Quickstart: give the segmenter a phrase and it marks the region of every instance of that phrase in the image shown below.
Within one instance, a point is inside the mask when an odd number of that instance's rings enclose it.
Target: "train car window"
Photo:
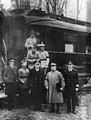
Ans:
[[[74,52],[74,48],[73,44],[65,44],[65,52],[73,53]]]
[[[69,53],[77,52],[77,35],[75,34],[68,33],[64,33],[64,45],[65,49],[64,47],[64,52],[71,52]]]

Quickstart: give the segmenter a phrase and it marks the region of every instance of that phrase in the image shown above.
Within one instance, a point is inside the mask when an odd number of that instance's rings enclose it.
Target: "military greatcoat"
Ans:
[[[49,103],[59,103],[63,102],[63,97],[62,92],[57,92],[56,84],[60,82],[61,81],[62,88],[64,88],[65,85],[63,76],[62,75],[59,71],[57,71],[57,70],[53,72],[51,71],[48,73],[47,74],[45,82],[46,83],[48,84],[48,97]]]
[[[73,113],[75,111],[76,101],[76,86],[79,84],[78,79],[78,75],[77,71],[73,69],[72,71],[65,70],[64,72],[65,84],[65,94],[67,105],[67,112],[71,112],[71,109]]]
[[[78,74],[76,70],[72,70],[72,71],[65,70],[63,74],[65,79],[65,87],[66,93],[68,93],[72,91],[74,91],[75,93],[76,89],[76,85],[79,84],[78,79]]]
[[[29,83],[31,87],[31,103],[36,104],[40,104],[42,101],[42,96],[43,94],[42,91],[43,93],[42,89],[43,91],[44,81],[44,76],[45,78],[44,71],[40,68],[37,72],[35,68],[34,67],[31,71],[30,69],[29,76]]]
[[[4,68],[3,78],[5,85],[5,90],[6,94],[12,94],[12,95],[16,93],[17,89],[17,85],[18,75],[18,70],[16,66],[15,65],[12,69],[11,66],[8,66]]]

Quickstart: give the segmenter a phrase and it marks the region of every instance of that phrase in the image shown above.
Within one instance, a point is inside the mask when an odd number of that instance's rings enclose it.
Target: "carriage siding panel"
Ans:
[[[13,17],[12,16],[8,18],[9,28],[7,32],[8,33],[6,38],[8,42],[7,41],[8,51],[8,57],[10,57],[12,56],[16,58],[18,66],[19,66],[20,62],[20,61],[23,57],[24,44],[26,39],[27,38],[29,37],[29,33],[31,29],[35,29],[35,30],[40,32],[40,37],[39,37],[46,45],[46,50],[48,50],[50,55],[50,61],[55,61],[59,67],[62,66],[70,60],[72,60],[73,61],[75,65],[80,66],[87,66],[85,63],[89,60],[90,61],[91,59],[90,54],[88,59],[87,56],[85,53],[86,43],[88,39],[88,36],[91,34],[87,32],[89,31],[82,32],[84,31],[78,30],[79,29],[79,24],[77,30],[79,31],[74,31],[74,29],[56,27],[54,26],[50,26],[49,24],[45,26],[41,25],[35,25],[37,24],[32,25],[30,24],[31,20],[33,24],[33,21],[36,21],[35,16],[35,18],[31,16],[25,17],[27,16],[18,15],[18,18],[17,16]],[[75,49],[75,53],[71,54],[72,53],[65,53],[64,50],[64,45],[66,42],[71,43],[72,43],[76,46]],[[76,38],[70,41],[71,40],[66,40],[65,36],[68,34],[71,35],[76,36]],[[79,69],[81,70],[78,71],[85,73],[88,71],[86,67],[84,67],[84,70]],[[45,21],[45,18],[41,19],[38,18],[37,21],[44,20],[41,22]],[[72,27],[75,27],[74,23],[73,25],[72,23]],[[26,18],[27,20],[29,22],[26,22]],[[85,28],[87,27],[85,26],[84,26]],[[90,70],[90,66],[87,67],[89,67]],[[89,28],[91,29],[90,26]],[[89,72],[90,73],[91,75],[91,72]],[[18,19],[19,18],[21,19]],[[48,23],[48,20],[47,21]],[[56,25],[56,22],[55,23]],[[50,52],[51,51],[53,52]],[[78,54],[79,53],[81,54]]]

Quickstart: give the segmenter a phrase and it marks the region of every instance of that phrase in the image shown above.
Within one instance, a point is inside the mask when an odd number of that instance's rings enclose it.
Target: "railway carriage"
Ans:
[[[39,40],[45,44],[46,48],[46,49],[49,53],[50,57],[50,62],[52,61],[56,62],[59,70],[62,70],[63,66],[69,61],[72,61],[75,65],[76,69],[78,69],[79,75],[79,79],[86,82],[86,81],[91,75],[91,31],[91,23],[89,23],[81,21],[76,20],[62,16],[49,14],[37,14],[39,15],[33,14],[34,11],[27,14],[16,14],[11,16],[7,16],[6,18],[6,22],[7,26],[6,31],[3,38],[4,38],[7,48],[7,57],[15,57],[17,62],[16,61],[17,66],[20,66],[20,62],[24,57],[24,45],[26,40],[29,36],[29,34],[31,30],[35,30],[36,34],[36,36]]]

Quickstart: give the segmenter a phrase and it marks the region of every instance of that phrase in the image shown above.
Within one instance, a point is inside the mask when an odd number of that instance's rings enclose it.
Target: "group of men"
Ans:
[[[41,62],[41,66],[44,70],[45,69],[48,67],[49,63],[49,54],[46,50],[45,52],[45,46],[42,41],[42,43],[39,42],[35,35],[35,33],[33,29],[30,33],[30,37],[28,39],[27,38],[25,43],[26,53],[26,59],[28,63],[28,68],[31,69],[34,67],[35,61],[37,61],[39,59]]]
[[[26,59],[22,60],[21,63],[21,68],[19,69],[14,65],[15,61],[13,58],[9,59],[9,65],[4,69],[3,78],[5,85],[5,91],[8,96],[8,98],[7,96],[9,110],[13,108],[14,106],[14,99],[17,93],[17,91],[18,89],[19,97],[20,102],[21,100],[22,106],[26,106],[26,105],[30,106],[32,105],[33,106],[33,110],[41,110],[41,104],[43,101],[44,98],[47,102],[50,109],[50,112],[54,112],[59,113],[60,111],[60,103],[64,102],[63,101],[63,93],[65,93],[65,97],[67,106],[67,113],[74,112],[72,113],[77,113],[75,112],[76,100],[76,90],[77,90],[79,86],[78,79],[78,74],[76,70],[74,70],[74,66],[72,62],[71,61],[67,64],[67,68],[62,73],[57,70],[57,66],[55,62],[50,63],[50,68],[52,69],[48,72],[47,73],[47,69],[49,66],[49,56],[48,52],[44,50],[45,45],[42,43],[37,45],[37,47],[41,48],[37,52],[36,48],[36,39],[34,37],[34,35],[26,40],[25,46],[27,49],[27,55]],[[46,90],[47,94],[44,93],[44,87]],[[55,106],[56,104],[56,108],[55,110]],[[46,98],[45,96],[46,94]]]
[[[15,60],[13,58],[9,60],[9,65],[4,69],[3,78],[5,85],[5,91],[8,96],[7,98],[9,107],[9,109],[12,109],[14,106],[14,99],[17,93],[17,89],[20,89],[19,90],[19,101],[20,99],[23,106],[28,104],[29,106],[34,105],[33,111],[34,110],[41,110],[41,105],[43,97],[43,86],[44,88],[44,85],[47,90],[47,94],[46,99],[50,107],[50,112],[54,112],[59,113],[60,103],[64,102],[63,101],[63,91],[65,91],[66,95],[66,96],[67,112],[68,113],[72,112],[75,113],[76,99],[76,91],[79,85],[78,80],[78,76],[77,72],[73,69],[73,64],[70,62],[68,63],[67,68],[64,72],[64,74],[63,74],[56,69],[56,63],[50,63],[51,71],[46,74],[46,76],[45,77],[44,71],[41,67],[41,65],[40,61],[36,61],[35,64],[34,68],[30,70],[27,67],[26,61],[24,59],[21,63],[22,67],[18,70],[16,66],[14,66],[14,64]],[[55,104],[56,106],[56,111],[55,108]],[[18,84],[18,88],[17,87]]]

